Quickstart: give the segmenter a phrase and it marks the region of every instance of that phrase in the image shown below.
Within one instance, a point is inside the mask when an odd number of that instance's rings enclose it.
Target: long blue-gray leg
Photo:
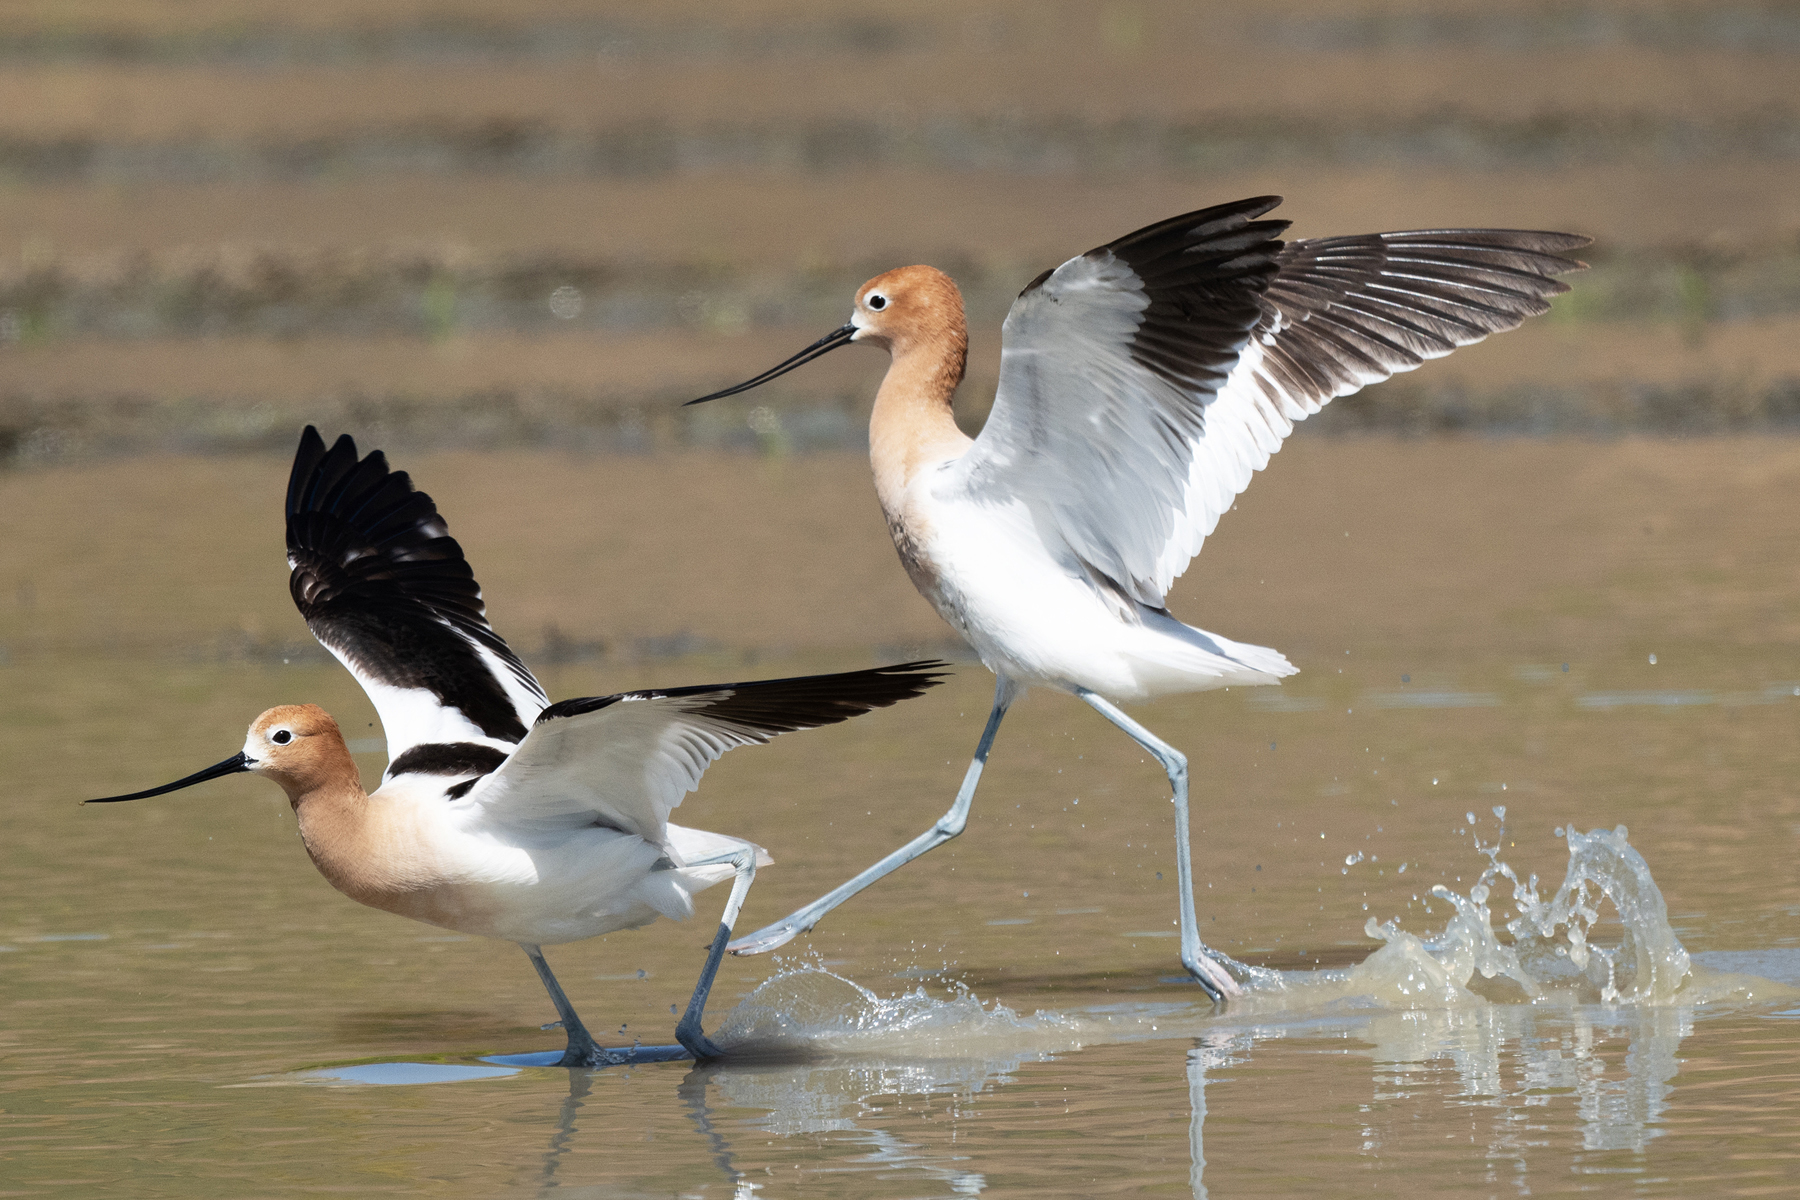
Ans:
[[[1111,702],[1084,688],[1075,688],[1077,695],[1127,734],[1161,763],[1171,784],[1176,814],[1176,842],[1182,963],[1216,1001],[1241,994],[1241,988],[1225,967],[1231,960],[1205,946],[1200,938],[1194,899],[1189,830],[1188,767],[1185,756],[1150,733]]]
[[[568,1067],[595,1067],[611,1065],[624,1061],[620,1055],[603,1049],[596,1044],[576,1013],[537,945],[520,943],[521,947],[529,957],[556,1009],[567,1037],[567,1049],[557,1065]]]
[[[699,1060],[721,1057],[724,1052],[704,1034],[703,1019],[706,1003],[732,931],[755,874],[756,850],[747,846],[737,851],[689,862],[687,866],[699,866],[717,863],[730,863],[736,868],[736,874],[719,929],[710,947],[707,959],[687,1008],[676,1029],[677,1041]]]
[[[965,827],[974,794],[1001,721],[1020,691],[1017,685],[1005,676],[998,676],[994,703],[979,743],[952,807],[930,829],[830,892],[775,923],[731,943],[728,948],[733,954],[756,954],[775,949],[801,933],[808,931],[827,913],[889,873],[959,835]]]

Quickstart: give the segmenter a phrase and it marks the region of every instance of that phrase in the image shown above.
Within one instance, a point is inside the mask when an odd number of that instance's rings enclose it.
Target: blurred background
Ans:
[[[1146,0],[914,0],[910,3],[530,0],[0,0],[0,1086],[0,1171],[19,1194],[229,1196],[277,1187],[491,1196],[590,1181],[586,1194],[747,1195],[741,1171],[780,1171],[796,1195],[977,1195],[1197,1194],[1325,1194],[1334,1186],[1424,1196],[1622,1184],[1647,1195],[1792,1193],[1799,1104],[1791,1023],[1689,1010],[1416,1024],[1320,1035],[1216,1075],[1202,1160],[1207,1059],[1185,1033],[1050,1063],[866,1062],[829,1079],[650,1070],[569,1081],[545,1071],[493,1086],[322,1093],[259,1085],[331,1063],[549,1048],[544,993],[512,946],[442,938],[336,896],[306,861],[276,789],[246,776],[149,803],[81,809],[75,800],[149,787],[224,757],[265,706],[313,700],[336,715],[371,786],[387,761],[373,709],[294,613],[282,550],[282,494],[301,425],[382,449],[436,499],[481,580],[494,622],[557,697],[951,657],[955,675],[923,700],[723,759],[680,817],[771,849],[743,915],[747,931],[780,917],[930,825],[961,780],[993,682],[898,570],[868,475],[865,422],[886,356],[847,349],[744,398],[683,410],[679,402],[759,373],[845,321],[854,287],[898,264],[935,263],[964,287],[974,334],[958,415],[973,432],[990,404],[1006,307],[1038,272],[1156,219],[1256,193],[1282,193],[1294,237],[1482,224],[1584,232],[1592,265],[1544,318],[1345,400],[1307,421],[1238,502],[1170,598],[1181,619],[1284,652],[1302,672],[1279,686],[1169,698],[1133,712],[1193,759],[1201,912],[1209,941],[1249,961],[1300,972],[1364,959],[1370,918],[1435,931],[1431,886],[1468,890],[1491,851],[1554,882],[1568,853],[1551,831],[1628,824],[1689,950],[1793,954],[1800,930],[1800,521],[1800,4],[1792,0],[1272,0],[1256,6]],[[1164,777],[1135,746],[1068,696],[1033,692],[1007,718],[965,836],[850,904],[790,949],[886,995],[957,983],[1018,1010],[1170,1012],[1194,1001],[1173,954],[1173,826]],[[551,960],[595,1030],[660,1041],[697,970],[705,928],[663,924],[555,950]],[[780,967],[760,957],[726,964],[714,1017]]]
[[[31,464],[152,450],[286,449],[301,420],[354,426],[394,446],[532,446],[631,451],[698,446],[796,449],[861,448],[878,356],[837,355],[742,404],[679,413],[675,403],[762,369],[842,321],[853,287],[878,270],[922,260],[951,271],[970,299],[976,344],[960,407],[974,428],[992,395],[998,323],[1017,290],[1044,268],[1156,218],[1253,193],[1283,193],[1295,237],[1453,224],[1546,227],[1592,234],[1594,266],[1548,320],[1331,409],[1309,424],[1327,431],[1469,429],[1533,434],[1771,430],[1800,424],[1800,11],[1788,0],[1406,0],[1259,4],[922,0],[907,4],[413,0],[292,4],[245,0],[9,0],[0,12],[0,463]]]

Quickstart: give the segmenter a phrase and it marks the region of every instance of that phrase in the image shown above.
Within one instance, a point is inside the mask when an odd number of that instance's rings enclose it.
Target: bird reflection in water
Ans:
[[[980,1195],[1012,1155],[983,1127],[1022,1116],[1066,1062],[1071,1079],[1090,1079],[1099,1058],[1125,1050],[1139,1087],[1162,1074],[1173,1092],[1185,1081],[1189,1186],[1195,1198],[1206,1198],[1208,1086],[1215,1111],[1231,1111],[1236,1119],[1213,1148],[1214,1172],[1236,1173],[1264,1148],[1234,1144],[1261,1107],[1234,1083],[1253,1084],[1239,1075],[1345,1063],[1344,1051],[1369,1060],[1369,1087],[1360,1103],[1359,1155],[1370,1161],[1424,1152],[1422,1138],[1442,1137],[1441,1122],[1429,1120],[1432,1107],[1488,1113],[1473,1132],[1487,1162],[1522,1186],[1532,1174],[1568,1172],[1564,1151],[1642,1153],[1659,1135],[1674,1094],[1681,1042],[1695,1032],[1692,1007],[1583,1007],[1557,1010],[1491,1003],[1479,1009],[1367,1013],[1335,1020],[1218,1028],[1180,1047],[1167,1046],[1168,1072],[1143,1072],[1143,1047],[1095,1047],[1077,1054],[976,1058],[718,1062],[688,1069],[674,1085],[674,1094],[722,1182],[741,1195],[770,1167],[911,1177],[945,1195]],[[596,1132],[615,1124],[618,1100],[592,1096],[599,1074],[574,1070],[541,1162],[538,1191],[589,1186],[595,1181],[569,1175],[567,1155],[581,1143],[580,1114],[592,1104]],[[906,1137],[924,1106],[940,1107],[955,1129],[954,1139]],[[1124,1120],[1113,1138],[1103,1129],[1086,1129],[1081,1140],[1090,1146],[1157,1133]],[[1007,1088],[1016,1081],[1036,1085],[1011,1098]],[[749,1162],[738,1147],[762,1148]],[[1546,1130],[1567,1130],[1573,1137],[1546,1137]],[[639,1070],[674,1073],[673,1065]]]

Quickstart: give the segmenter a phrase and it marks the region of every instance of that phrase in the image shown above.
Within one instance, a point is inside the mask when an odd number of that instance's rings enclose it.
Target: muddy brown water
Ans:
[[[728,960],[708,1016],[715,1026],[771,977],[798,1024],[827,1032],[861,1018],[882,1036],[811,1058],[581,1072],[484,1064],[484,1058],[558,1046],[549,1005],[518,949],[413,925],[341,898],[310,868],[274,787],[248,776],[133,805],[83,810],[75,801],[161,782],[226,756],[266,705],[319,701],[350,729],[371,782],[383,765],[372,711],[348,676],[311,646],[286,597],[278,515],[285,460],[153,458],[0,474],[0,1176],[9,1195],[545,1194],[612,1196],[1263,1194],[1772,1194],[1800,1183],[1800,1005],[1765,983],[1703,1003],[1403,1006],[1346,996],[1297,1012],[1208,1011],[1175,964],[1172,821],[1161,774],[1128,742],[1068,697],[1031,693],[1003,728],[965,836],[858,897],[776,959]],[[1449,915],[1431,885],[1467,891],[1506,810],[1502,857],[1554,884],[1568,858],[1554,830],[1628,825],[1701,969],[1799,978],[1800,690],[1800,443],[1784,440],[1558,442],[1301,438],[1241,500],[1172,597],[1187,620],[1285,650],[1303,672],[1282,686],[1163,700],[1136,712],[1194,760],[1200,913],[1207,937],[1233,955],[1304,976],[1367,957],[1369,916],[1429,936]],[[856,456],[423,454],[398,462],[436,496],[484,582],[495,624],[519,644],[554,696],[850,667],[953,647],[894,563]],[[946,687],[896,710],[727,755],[680,811],[685,822],[753,838],[775,854],[751,891],[742,929],[774,919],[927,826],[949,802],[990,698],[991,676],[966,659]],[[664,1042],[698,968],[717,889],[702,916],[549,951],[578,1007],[598,1033]]]

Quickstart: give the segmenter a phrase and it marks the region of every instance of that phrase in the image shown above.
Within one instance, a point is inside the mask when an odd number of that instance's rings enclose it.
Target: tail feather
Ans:
[[[1298,671],[1278,650],[1235,641],[1181,623],[1165,612],[1150,612],[1140,629],[1151,636],[1127,653],[1144,698],[1165,694],[1210,690],[1220,687],[1274,684]]]
[[[669,824],[665,844],[669,857],[676,862],[676,869],[656,872],[644,879],[638,891],[639,898],[665,917],[683,921],[694,913],[693,895],[734,877],[735,867],[730,863],[715,863],[699,866],[686,866],[692,861],[729,853],[747,847],[755,849],[758,867],[772,864],[773,860],[764,849],[741,839],[707,831]]]

